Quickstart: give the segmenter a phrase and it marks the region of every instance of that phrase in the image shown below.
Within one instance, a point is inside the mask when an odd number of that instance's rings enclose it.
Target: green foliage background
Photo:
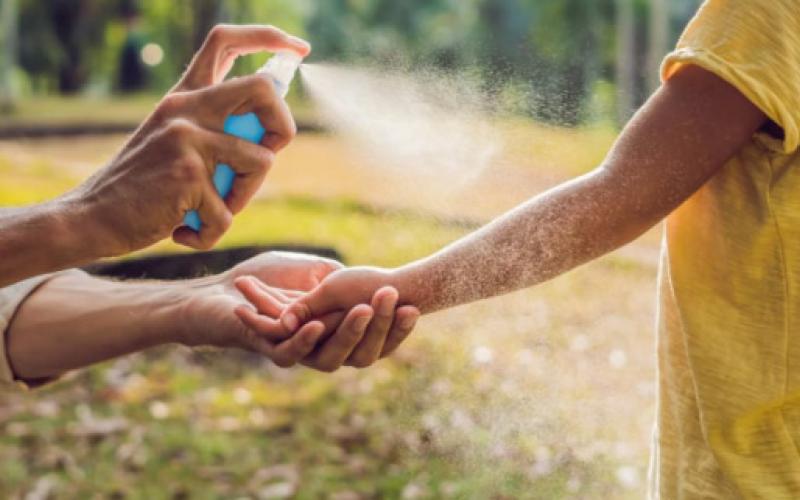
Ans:
[[[19,0],[19,64],[24,71],[22,88],[28,93],[109,93],[115,88],[119,56],[127,32],[122,13],[133,5],[141,15],[136,31],[145,39],[164,47],[165,60],[150,71],[149,89],[160,94],[174,82],[212,25],[218,22],[274,24],[290,32],[306,37],[315,45],[313,60],[400,66],[430,67],[477,77],[497,99],[513,100],[516,113],[572,125],[582,122],[592,113],[592,96],[605,88],[597,82],[613,82],[615,58],[615,0],[318,0],[150,0],[138,2],[130,0]],[[670,2],[673,37],[695,9],[697,0],[677,0]],[[636,0],[637,39],[647,40],[648,0]],[[255,56],[242,62],[236,69],[238,73],[253,71],[264,59]],[[647,43],[638,43],[637,60],[642,59]],[[637,86],[643,88],[646,82],[642,73]]]

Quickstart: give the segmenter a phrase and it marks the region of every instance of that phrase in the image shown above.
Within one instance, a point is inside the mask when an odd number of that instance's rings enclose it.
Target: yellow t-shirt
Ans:
[[[667,219],[659,280],[660,292],[658,325],[659,385],[658,415],[651,467],[651,496],[664,499],[751,498],[779,499],[800,498],[800,283],[800,26],[800,0],[707,0],[663,64],[663,79],[668,79],[684,64],[694,64],[709,70],[735,86],[783,130],[782,138],[759,132],[720,172]]]

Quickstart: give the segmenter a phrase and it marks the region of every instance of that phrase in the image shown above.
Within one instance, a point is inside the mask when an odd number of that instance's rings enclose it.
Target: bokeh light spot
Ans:
[[[164,52],[161,46],[155,43],[148,43],[142,48],[141,53],[141,58],[143,62],[147,65],[152,66],[156,66],[162,62],[164,57]]]

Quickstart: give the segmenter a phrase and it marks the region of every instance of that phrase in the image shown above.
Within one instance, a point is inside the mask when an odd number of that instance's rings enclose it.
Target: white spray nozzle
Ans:
[[[287,95],[291,83],[297,70],[302,62],[303,58],[294,52],[288,51],[275,53],[257,73],[269,76],[275,85],[276,90],[282,98]]]

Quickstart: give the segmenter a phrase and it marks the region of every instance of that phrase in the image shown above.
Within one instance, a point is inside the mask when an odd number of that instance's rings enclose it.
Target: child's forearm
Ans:
[[[626,203],[620,203],[620,189],[606,170],[599,170],[563,185],[527,202],[482,228],[429,257],[398,269],[395,273],[402,301],[418,306],[425,313],[506,293],[540,283],[604,254],[632,240],[661,219],[661,213],[643,214],[631,213]]]
[[[632,240],[671,212],[715,174],[752,136],[765,121],[765,115],[733,87],[715,75],[696,67],[688,67],[677,74],[654,95],[623,131],[602,167],[587,175],[562,185],[531,200],[476,232],[458,241],[432,256],[399,269],[393,274],[403,302],[417,305],[424,313],[508,292],[539,283],[604,254]]]

